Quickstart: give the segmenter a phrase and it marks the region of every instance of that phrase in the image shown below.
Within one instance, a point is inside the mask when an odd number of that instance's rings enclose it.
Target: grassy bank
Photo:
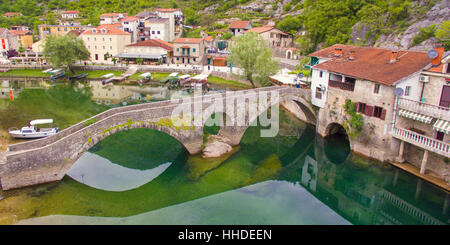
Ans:
[[[162,80],[167,77],[170,73],[165,73],[151,72],[152,80]],[[132,80],[137,80],[141,79],[140,75],[148,72],[142,72],[144,73],[138,72],[128,78]]]
[[[0,76],[12,76],[10,77],[18,76],[37,77],[49,77],[50,75],[49,73],[45,73],[41,72],[44,70],[36,69],[19,69],[15,70],[11,70],[7,72],[0,72]]]
[[[102,78],[102,76],[113,72],[114,76],[119,76],[125,72],[121,71],[116,71],[104,70],[86,71],[76,70],[77,74],[87,73],[88,74],[87,78],[94,79]]]
[[[238,89],[248,89],[252,88],[251,85],[241,83],[236,81],[223,79],[223,78],[213,76],[209,76],[211,77],[208,77],[208,82],[212,84],[216,85]]]
[[[10,143],[15,143],[19,141],[13,139],[6,133],[8,128],[13,127],[19,128],[26,125],[30,120],[42,118],[50,118],[54,119],[54,124],[61,129],[66,128],[83,120],[108,109],[108,107],[103,105],[98,105],[91,100],[91,94],[89,89],[72,87],[69,85],[62,85],[54,86],[47,90],[41,89],[27,89],[23,90],[18,98],[13,101],[2,99],[0,101],[0,132],[0,143],[5,144],[5,142]]]

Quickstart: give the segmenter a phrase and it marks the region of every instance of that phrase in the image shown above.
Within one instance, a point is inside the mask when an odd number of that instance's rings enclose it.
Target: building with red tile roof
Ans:
[[[109,64],[113,62],[111,58],[116,55],[122,53],[127,45],[131,44],[131,34],[120,29],[119,29],[114,25],[103,25],[103,26],[88,30],[83,32],[80,37],[84,42],[87,48],[91,55],[90,61],[94,63],[105,63]]]
[[[142,41],[136,43],[130,44],[125,47],[124,52],[115,56],[122,61],[132,63],[137,63],[137,59],[142,59],[143,64],[160,63],[165,63],[172,58],[173,54],[174,45],[159,39],[152,39],[148,40]]]
[[[69,11],[65,11],[61,12],[61,18],[66,19],[74,19],[79,17],[80,12],[76,10],[67,10]]]
[[[207,43],[204,38],[178,38],[174,40],[174,53],[172,61],[173,63],[182,64],[199,64],[203,63],[204,55],[206,52],[207,47]]]
[[[5,17],[9,18],[17,16],[22,16],[22,13],[18,12],[7,12],[4,14],[4,18]]]
[[[229,32],[234,35],[237,36],[244,34],[244,33],[252,28],[250,21],[235,21],[231,22],[228,28]]]

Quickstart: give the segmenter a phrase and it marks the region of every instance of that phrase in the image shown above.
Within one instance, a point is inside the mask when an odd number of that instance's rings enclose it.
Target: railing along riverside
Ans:
[[[404,140],[415,145],[423,148],[437,153],[443,155],[447,157],[450,157],[450,144],[446,143],[442,141],[425,136],[406,129],[394,127],[394,137]]]
[[[398,100],[398,104],[399,108],[415,112],[436,118],[448,120],[450,120],[450,108],[439,106],[421,102],[416,101],[404,98],[399,98]]]

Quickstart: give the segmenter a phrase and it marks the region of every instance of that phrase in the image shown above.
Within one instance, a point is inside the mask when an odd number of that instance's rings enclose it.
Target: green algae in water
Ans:
[[[302,124],[297,127],[292,125],[282,126],[284,135],[271,138],[261,138],[257,129],[249,128],[242,140],[240,150],[210,170],[202,171],[199,178],[192,180],[187,163],[191,158],[176,140],[165,134],[159,135],[153,145],[146,140],[158,131],[133,129],[117,133],[118,137],[96,150],[111,161],[137,168],[137,160],[131,165],[126,159],[147,159],[150,163],[173,159],[172,165],[158,177],[136,189],[120,192],[110,192],[89,187],[66,177],[60,182],[52,184],[52,188],[33,197],[26,194],[39,187],[31,187],[7,193],[0,203],[0,219],[9,220],[10,215],[17,215],[17,220],[32,223],[96,223],[117,224],[121,222],[135,224],[318,224],[343,224],[349,222],[355,224],[386,224],[398,222],[405,224],[424,224],[437,223],[448,224],[449,214],[444,205],[448,196],[445,192],[425,182],[421,183],[421,192],[416,196],[419,179],[395,168],[374,163],[362,168],[353,163],[352,153],[343,162],[335,163],[340,158],[333,154],[326,154],[328,146],[339,148],[344,142],[337,142],[331,145],[316,137],[313,129]],[[395,205],[389,198],[395,198],[416,208],[414,213]],[[172,143],[179,144],[180,151],[174,150],[173,155],[164,155]],[[311,166],[305,166],[306,157],[313,159]],[[417,213],[431,218],[421,222]],[[311,176],[305,186],[305,175]],[[35,220],[23,220],[33,217],[40,217]],[[149,133],[142,137],[144,131]]]

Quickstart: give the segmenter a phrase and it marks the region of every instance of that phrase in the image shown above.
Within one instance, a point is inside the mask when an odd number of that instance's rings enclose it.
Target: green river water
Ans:
[[[441,189],[390,165],[369,160],[349,152],[348,142],[343,135],[335,135],[326,139],[316,136],[314,128],[298,120],[284,110],[280,110],[280,133],[274,138],[263,138],[259,136],[261,127],[249,127],[240,144],[229,154],[220,158],[204,159],[199,156],[190,156],[178,141],[165,133],[147,129],[134,129],[113,134],[94,146],[75,163],[62,181],[9,191],[0,192],[0,224],[311,224],[449,224],[449,194]]]

